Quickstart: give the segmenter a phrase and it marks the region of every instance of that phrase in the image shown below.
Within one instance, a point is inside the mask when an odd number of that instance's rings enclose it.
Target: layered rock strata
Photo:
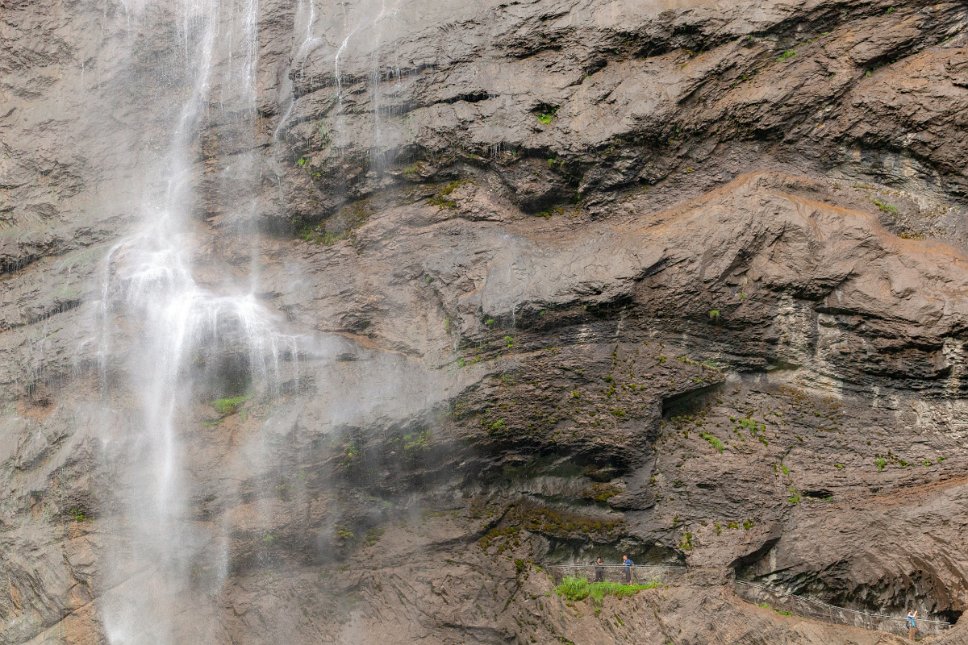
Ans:
[[[197,276],[204,285],[246,270],[256,248],[260,299],[292,334],[313,340],[285,358],[279,395],[216,411],[211,401],[245,376],[228,360],[188,410],[183,430],[193,523],[228,543],[225,582],[212,586],[211,562],[199,561],[180,613],[206,621],[216,642],[890,643],[899,638],[789,617],[743,602],[732,593],[733,579],[754,580],[846,607],[896,613],[916,605],[933,617],[957,621],[966,605],[965,369],[968,275],[966,208],[968,141],[968,10],[959,2],[655,2],[361,2],[320,6],[314,22],[291,3],[263,2],[259,10],[258,120],[243,127],[214,108],[195,149]],[[96,643],[106,638],[101,610],[151,584],[152,568],[109,576],[100,565],[127,521],[118,499],[113,420],[133,414],[133,396],[119,367],[127,346],[99,347],[96,310],[107,251],[135,226],[135,212],[186,81],[161,73],[175,18],[160,7],[149,22],[124,20],[125,4],[6,3],[0,16],[0,146],[0,483],[0,643]],[[689,565],[690,574],[674,585],[594,607],[564,603],[538,565],[625,552],[638,560]],[[252,222],[241,222],[223,181],[239,153],[257,151],[262,179],[251,190]],[[177,638],[190,639],[195,618],[175,620]],[[941,643],[968,642],[960,622]]]

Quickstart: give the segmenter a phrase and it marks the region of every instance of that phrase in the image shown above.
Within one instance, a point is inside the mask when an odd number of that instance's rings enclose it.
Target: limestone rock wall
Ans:
[[[221,415],[202,393],[185,416],[186,470],[195,484],[192,521],[227,543],[227,582],[213,589],[204,562],[183,601],[184,615],[205,614],[217,642],[424,642],[886,643],[894,638],[787,617],[742,602],[730,592],[733,577],[750,578],[849,607],[897,613],[917,604],[928,615],[956,620],[968,601],[965,546],[966,407],[968,136],[968,10],[962,2],[801,0],[788,2],[546,0],[501,2],[355,0],[350,3],[259,3],[258,119],[240,126],[228,105],[212,111],[195,149],[197,273],[203,284],[246,269],[255,249],[261,301],[315,348],[286,357],[283,392]],[[156,162],[188,81],[164,72],[175,9],[145,3],[45,1],[0,3],[0,583],[0,643],[96,643],[105,640],[100,608],[150,582],[150,571],[110,579],[99,565],[125,520],[115,494],[118,453],[110,425],[134,410],[118,366],[128,348],[97,345],[100,274],[111,246],[134,227],[137,201],[158,180]],[[642,561],[688,563],[691,575],[680,585],[606,603],[600,614],[559,600],[537,564],[625,552]],[[257,151],[260,180],[238,195],[224,189],[239,153]],[[194,622],[184,618],[175,633],[190,639]],[[961,623],[941,643],[963,642]],[[238,202],[255,203],[242,223]]]

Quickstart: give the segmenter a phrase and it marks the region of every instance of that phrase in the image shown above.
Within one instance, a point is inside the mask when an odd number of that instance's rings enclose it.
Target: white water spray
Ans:
[[[196,259],[204,254],[200,240],[206,229],[192,214],[202,210],[197,186],[205,171],[196,161],[198,140],[208,121],[230,126],[240,132],[255,125],[258,0],[182,0],[172,21],[178,26],[172,57],[180,63],[186,98],[172,125],[169,147],[158,165],[159,186],[143,195],[140,228],[112,248],[105,262],[102,290],[100,354],[104,396],[118,408],[136,413],[117,420],[118,433],[111,438],[105,452],[115,465],[118,487],[112,492],[123,520],[105,545],[108,586],[102,609],[107,640],[117,644],[211,642],[217,630],[215,602],[229,562],[223,528],[197,516],[198,499],[215,495],[201,489],[191,471],[191,440],[199,425],[197,409],[213,397],[260,398],[277,392],[281,359],[295,356],[295,338],[279,332],[280,323],[254,296],[257,283],[254,257],[247,276],[225,268],[203,283],[196,275]],[[258,180],[257,158],[242,155],[216,177],[221,193],[245,195]],[[249,221],[253,208],[241,200],[232,204],[217,204],[223,218]],[[152,6],[132,1],[125,6],[128,13],[151,12]],[[127,358],[117,356],[120,347],[129,347]],[[154,28],[146,18],[145,30]]]

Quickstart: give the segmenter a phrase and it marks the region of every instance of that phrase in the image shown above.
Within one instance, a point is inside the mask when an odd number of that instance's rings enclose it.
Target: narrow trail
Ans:
[[[732,588],[738,598],[746,602],[769,608],[783,615],[795,616],[819,621],[906,636],[907,628],[905,617],[844,608],[812,598],[787,592],[765,585],[744,581],[734,581]],[[605,581],[624,582],[624,567],[619,565],[571,564],[545,566],[557,584],[566,576],[583,577],[591,580],[595,578],[596,568],[601,568]],[[633,569],[632,583],[657,581],[669,586],[678,586],[687,574],[697,571],[684,566],[654,565],[636,565]],[[918,618],[918,628],[921,636],[933,636],[943,634],[953,625],[947,621]]]
[[[873,631],[880,631],[900,635],[907,635],[907,628],[905,617],[849,609],[829,604],[815,599],[786,592],[763,585],[744,581],[734,581],[734,589],[738,597],[746,601],[758,604],[766,603],[774,610],[820,621],[857,627]],[[917,620],[920,635],[939,635],[950,629],[952,625],[946,621],[922,619]]]

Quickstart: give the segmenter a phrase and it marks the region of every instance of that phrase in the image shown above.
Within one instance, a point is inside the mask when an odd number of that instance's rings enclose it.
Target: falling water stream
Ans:
[[[111,643],[176,643],[189,633],[209,643],[216,635],[204,607],[190,611],[186,604],[202,576],[208,591],[217,590],[226,575],[227,553],[224,534],[194,516],[193,501],[205,494],[190,475],[184,437],[190,428],[191,411],[201,395],[240,399],[269,396],[277,388],[280,358],[295,356],[295,337],[281,333],[279,321],[257,300],[258,263],[253,255],[247,275],[232,271],[209,271],[205,284],[196,275],[196,259],[205,252],[196,231],[200,224],[192,217],[198,202],[197,145],[206,122],[243,130],[253,127],[255,121],[258,0],[182,0],[177,4],[176,35],[169,64],[182,64],[181,75],[189,81],[160,165],[158,188],[146,192],[138,208],[142,225],[112,248],[105,263],[102,288],[100,350],[105,397],[131,396],[138,415],[126,421],[118,455],[118,496],[125,521],[112,548],[106,549],[108,578],[131,581],[108,598],[103,609],[106,635]],[[245,196],[259,180],[259,163],[254,154],[238,154],[223,169],[215,181],[219,194]],[[120,378],[107,377],[118,335],[127,336],[129,351]],[[223,216],[230,221],[251,221],[251,200],[234,200]],[[165,18],[167,14],[129,3],[126,9],[151,27],[151,18]]]
[[[299,387],[300,356],[321,356],[328,340],[298,334],[260,299],[261,264],[258,228],[258,196],[262,183],[279,184],[286,163],[285,132],[295,104],[294,79],[301,79],[309,57],[323,41],[316,33],[324,20],[343,25],[330,49],[337,105],[342,109],[341,58],[354,37],[381,38],[381,23],[397,10],[385,0],[347,4],[301,0],[293,8],[291,63],[279,85],[277,122],[263,123],[258,112],[259,0],[123,0],[123,21],[135,81],[156,90],[163,122],[132,123],[132,130],[159,130],[168,134],[162,145],[142,143],[140,154],[151,157],[139,197],[130,207],[137,225],[108,251],[101,270],[97,345],[99,358],[106,462],[113,473],[113,488],[107,496],[119,520],[103,543],[101,615],[109,643],[166,645],[225,641],[220,623],[221,597],[239,561],[238,542],[241,521],[250,543],[272,511],[248,500],[245,490],[275,468],[258,433],[233,454],[198,459],[198,452],[218,452],[226,433],[204,434],[223,421],[216,413],[219,406],[274,404],[282,393]],[[376,385],[375,407],[391,400],[395,386]],[[328,411],[330,424],[347,414],[336,405]],[[225,468],[224,473],[197,473],[214,462]],[[400,367],[382,371],[392,384]],[[268,150],[251,143],[264,136]]]

